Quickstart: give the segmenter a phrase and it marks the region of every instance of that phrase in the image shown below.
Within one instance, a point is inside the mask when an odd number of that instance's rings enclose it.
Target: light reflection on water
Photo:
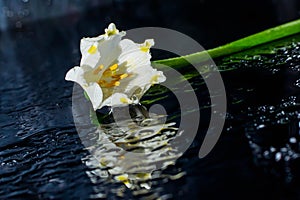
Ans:
[[[163,175],[162,172],[167,166],[175,164],[176,159],[182,155],[182,153],[172,147],[169,142],[175,138],[181,135],[181,132],[178,133],[174,123],[162,124],[160,119],[165,116],[159,116],[151,115],[151,118],[143,119],[139,119],[139,123],[124,121],[122,123],[101,125],[97,128],[96,133],[98,136],[97,143],[87,148],[92,153],[84,161],[87,166],[93,170],[87,172],[92,181],[98,179],[94,177],[96,176],[103,178],[111,182],[121,182],[134,193],[132,195],[148,194],[146,193],[153,194],[151,190],[152,180],[164,177],[166,182],[169,179],[168,175]],[[171,177],[173,179],[181,178],[185,173],[181,172]],[[119,191],[119,196],[123,196],[122,192]]]
[[[165,122],[167,117],[166,115],[150,113],[140,106],[132,106],[119,109],[125,113],[128,108],[132,118],[128,120],[126,117],[118,116],[119,120],[115,123],[116,118],[111,114],[108,115],[102,124],[95,124],[95,116],[90,103],[83,95],[83,91],[78,85],[74,85],[72,100],[73,104],[72,106],[74,121],[79,135],[83,144],[90,153],[83,161],[90,170],[86,172],[94,185],[95,194],[91,197],[99,198],[106,194],[98,191],[104,186],[97,184],[100,178],[108,184],[118,184],[118,187],[108,187],[111,193],[115,193],[116,195],[121,197],[125,195],[124,193],[129,190],[132,196],[146,195],[150,197],[147,199],[156,199],[162,196],[159,192],[159,187],[157,187],[157,180],[164,181],[174,180],[182,177],[186,173],[178,169],[178,173],[170,175],[162,173],[164,169],[171,165],[175,165],[176,160],[182,155],[181,149],[185,142],[175,144],[179,146],[171,145],[171,141],[181,138],[184,131],[178,131],[176,122]],[[121,111],[116,112],[122,115]]]

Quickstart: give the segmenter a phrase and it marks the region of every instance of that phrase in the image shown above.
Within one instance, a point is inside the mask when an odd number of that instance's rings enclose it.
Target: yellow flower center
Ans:
[[[101,65],[97,67],[93,72],[94,75],[97,75],[104,67],[105,66]]]
[[[116,73],[119,69],[119,68],[118,64],[114,64],[109,67],[103,72],[101,77],[98,82],[99,86],[103,88],[110,88],[115,86],[119,86],[121,84],[120,81],[121,80],[129,76],[130,75],[126,73],[120,74],[116,74]],[[93,72],[94,76],[95,75],[99,74],[104,67],[103,65],[99,65]]]

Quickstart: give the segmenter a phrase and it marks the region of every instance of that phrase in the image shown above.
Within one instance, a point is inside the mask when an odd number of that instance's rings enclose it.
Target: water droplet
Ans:
[[[292,57],[288,57],[286,60],[287,63],[289,61],[292,60]]]
[[[289,161],[290,160],[290,156],[285,156],[284,159],[285,161]]]
[[[17,27],[15,28],[22,28],[22,22],[21,21],[17,21],[15,26]]]
[[[296,66],[291,66],[291,69],[294,71],[300,71],[300,65],[294,65]],[[300,58],[300,55],[297,57]]]
[[[282,156],[283,155],[279,152],[277,152],[275,156],[275,160],[277,161],[281,160]]]
[[[6,15],[8,18],[12,18],[14,16],[14,12],[13,12],[9,10],[6,11]]]
[[[289,150],[285,147],[284,147],[280,149],[282,153],[283,152],[287,152]]]
[[[293,137],[289,139],[289,142],[295,144],[297,141],[295,137]]]
[[[295,86],[300,87],[300,79],[299,79],[297,80],[296,81]]]
[[[270,147],[270,151],[273,152],[277,151],[276,150],[276,148],[272,147]]]
[[[255,60],[260,60],[261,59],[261,55],[254,55],[253,58]]]
[[[265,127],[265,126],[266,125],[262,124],[258,126],[257,125],[257,129],[261,129]]]
[[[275,108],[274,106],[270,106],[269,109],[270,112],[274,112]]]
[[[269,157],[269,151],[264,151],[263,154],[264,157]]]

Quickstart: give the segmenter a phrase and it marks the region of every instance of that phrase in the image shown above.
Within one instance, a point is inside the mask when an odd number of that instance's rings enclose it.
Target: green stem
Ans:
[[[206,60],[207,58],[207,52],[211,58],[216,58],[249,49],[254,47],[260,45],[276,40],[289,36],[296,34],[300,32],[300,19],[294,21],[272,28],[266,30],[252,35],[238,40],[222,46],[205,51],[195,53],[184,56],[154,61],[154,64],[161,64],[176,68],[177,67],[181,67],[186,66],[190,63],[196,64]]]

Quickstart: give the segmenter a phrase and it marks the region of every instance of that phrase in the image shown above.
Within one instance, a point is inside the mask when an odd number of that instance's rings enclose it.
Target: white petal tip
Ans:
[[[76,72],[76,68],[75,67],[71,69],[66,73],[65,78],[65,80],[70,81],[75,81],[77,76]]]
[[[154,39],[146,39],[145,42],[145,44],[147,44],[151,47],[155,45]]]

